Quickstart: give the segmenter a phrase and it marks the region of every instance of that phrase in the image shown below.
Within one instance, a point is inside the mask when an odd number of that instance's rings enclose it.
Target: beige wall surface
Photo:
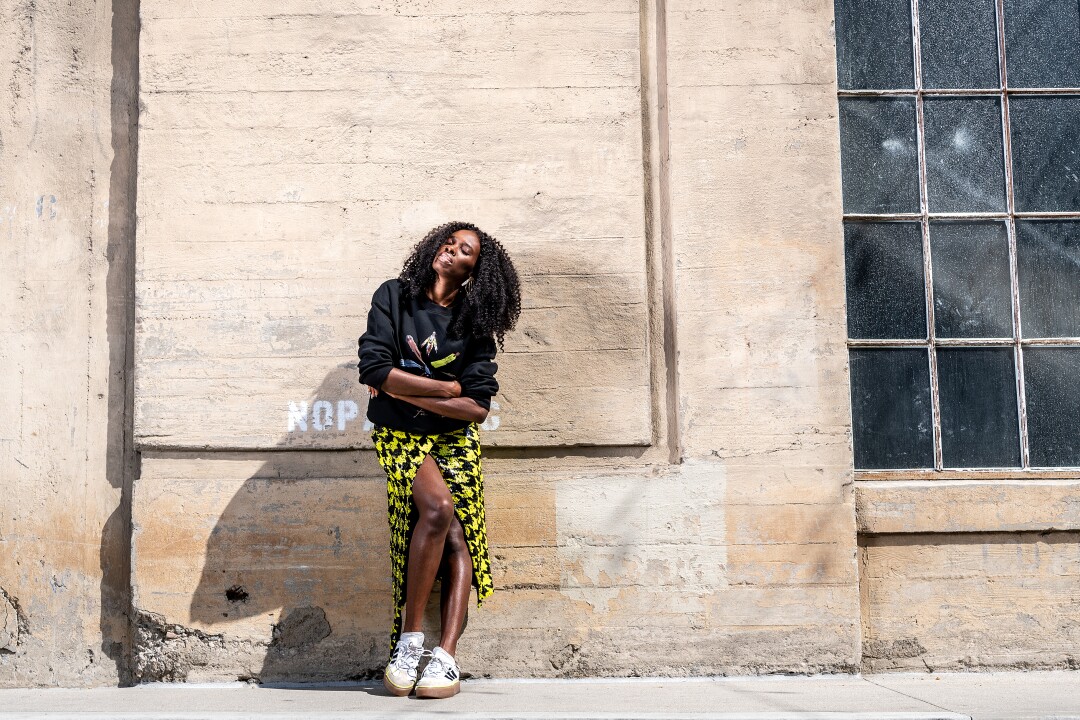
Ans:
[[[855,484],[860,538],[860,585],[863,634],[863,672],[927,670],[936,671],[1013,668],[1026,669],[1076,669],[1080,664],[1076,648],[1080,632],[1077,603],[1080,593],[1080,532],[1080,480],[1065,478],[984,479],[860,481]]]
[[[333,678],[376,675],[386,657],[390,614],[384,477],[371,454],[335,451],[365,446],[360,422],[315,433],[283,433],[287,400],[357,399],[351,354],[372,286],[395,272],[408,244],[440,220],[466,215],[501,238],[525,272],[525,312],[500,361],[499,425],[485,428],[485,477],[496,594],[471,615],[459,649],[464,671],[502,676],[664,675],[852,670],[858,666],[859,607],[848,421],[831,3],[668,4],[666,30],[653,3],[515,4],[512,10],[483,11],[446,1],[269,11],[259,3],[143,3],[136,421],[143,462],[133,501],[137,674],[138,679]],[[724,29],[751,28],[752,44]],[[436,593],[425,622],[437,629]]]
[[[862,607],[864,635],[863,664],[864,672],[928,670],[933,672],[1009,668],[1034,669],[1077,669],[1080,630],[1080,532],[970,533],[956,534],[879,535],[861,542]]]
[[[135,2],[28,3],[5,0],[0,3],[0,275],[0,555],[0,687],[116,684],[126,651],[127,525],[122,497],[130,477],[131,457],[127,400],[130,312],[132,159],[135,59]]]
[[[626,0],[593,0],[562,8],[537,0],[494,11],[468,3],[300,2],[251,3],[142,1],[136,436],[143,447],[371,447],[363,422],[367,394],[355,380],[356,347],[376,285],[397,274],[409,249],[431,227],[451,219],[471,219],[504,242],[523,277],[523,316],[499,363],[498,428],[488,443],[513,446],[646,445],[650,437],[640,80],[637,5]]]
[[[679,422],[686,455],[707,462],[723,480],[729,588],[716,592],[716,606],[754,618],[758,634],[778,644],[786,634],[809,639],[808,647],[783,653],[792,666],[845,669],[857,655],[858,628],[846,613],[857,607],[854,549],[855,538],[846,362],[842,253],[831,2],[763,2],[719,3],[670,0],[667,4],[667,76],[673,276],[677,315]]]
[[[377,676],[388,653],[391,596],[385,478],[369,448],[355,350],[374,286],[396,273],[411,244],[432,226],[455,217],[473,220],[507,245],[524,277],[524,314],[498,359],[501,390],[482,432],[488,529],[495,593],[476,609],[474,593],[458,654],[464,674],[502,676],[690,675],[1075,666],[1077,479],[852,472],[832,1],[524,0],[493,9],[453,0],[220,0],[79,2],[58,6],[0,0],[2,83],[13,99],[0,121],[0,299],[3,379],[0,390],[0,685],[86,685],[155,680],[336,680]],[[429,638],[438,635],[438,591],[424,614]]]

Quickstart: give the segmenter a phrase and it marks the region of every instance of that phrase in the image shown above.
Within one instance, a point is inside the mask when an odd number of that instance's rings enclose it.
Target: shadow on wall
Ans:
[[[152,529],[144,528],[138,554],[139,593],[146,606],[155,594],[166,615],[136,609],[134,621],[134,677],[137,682],[224,680],[312,682],[379,678],[389,651],[392,597],[385,475],[372,451],[319,449],[311,435],[354,447],[365,429],[366,390],[359,384],[355,360],[333,367],[311,394],[302,412],[289,412],[295,430],[286,432],[287,415],[282,407],[283,432],[274,450],[258,452],[154,453],[158,457],[196,464],[199,471],[179,477],[180,491],[167,486],[147,490],[149,506],[138,508],[140,517],[154,516],[154,494],[162,495],[161,518]],[[529,370],[524,352],[575,349],[579,338],[564,328],[568,321],[580,326],[583,315],[602,328],[589,327],[591,348],[602,359],[610,347],[617,358],[632,328],[638,303],[637,290],[625,291],[623,278],[609,278],[576,255],[560,257],[548,253],[542,259],[514,257],[520,268],[546,266],[552,275],[533,279],[521,324],[514,332],[517,355],[504,358],[519,374]],[[584,387],[604,387],[613,372],[610,362],[582,364]],[[425,611],[424,630],[438,637],[440,584],[437,580]],[[533,372],[531,392],[560,392]],[[255,460],[259,464],[243,474],[232,469]],[[204,541],[206,557],[200,571],[196,563]],[[174,624],[186,611],[191,627]],[[548,458],[549,448],[525,455]],[[192,593],[188,579],[198,573],[198,583]],[[497,420],[494,412],[483,427],[493,427]],[[500,549],[489,544],[495,562]],[[299,416],[306,417],[307,429],[300,428]],[[173,482],[155,476],[150,483]]]
[[[110,171],[107,241],[106,312],[106,334],[109,347],[107,421],[106,474],[110,486],[120,491],[119,503],[103,525],[99,555],[101,575],[99,624],[102,656],[115,663],[115,674],[121,686],[131,682],[129,662],[131,497],[135,463],[132,421],[133,413],[134,276],[135,209],[136,205],[138,121],[139,0],[112,0],[111,57],[113,71],[110,96],[111,147],[113,155]]]
[[[263,457],[262,464],[236,489],[235,482],[223,477],[185,483],[192,509],[217,506],[213,494],[232,495],[209,535],[202,572],[190,603],[190,619],[201,630],[173,624],[154,612],[136,612],[134,672],[137,682],[236,678],[255,681],[327,681],[376,677],[383,670],[391,622],[391,590],[385,476],[373,453],[356,450],[296,450],[298,429],[277,443],[294,451],[261,453],[214,453],[212,458],[240,462]],[[355,398],[360,391],[355,361],[332,369],[308,401],[329,400],[335,413],[340,399]],[[339,425],[335,416],[322,413],[323,437],[348,435],[355,442],[364,422],[361,402],[352,421]],[[198,530],[197,518],[183,519],[184,529]],[[177,558],[166,551],[161,573]]]

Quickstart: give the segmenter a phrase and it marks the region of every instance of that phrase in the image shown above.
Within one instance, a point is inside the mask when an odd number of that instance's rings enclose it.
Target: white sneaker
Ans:
[[[431,657],[415,687],[416,698],[448,698],[460,692],[460,681],[459,672],[455,659],[438,645],[430,653]]]
[[[421,658],[432,653],[424,649],[422,635],[418,639],[414,636],[410,638],[401,638],[396,645],[393,653],[384,673],[384,685],[389,692],[396,696],[405,696],[409,695],[417,681],[417,670]]]

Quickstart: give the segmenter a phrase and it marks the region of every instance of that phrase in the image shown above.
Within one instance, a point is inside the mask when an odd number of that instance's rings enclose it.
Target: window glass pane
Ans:
[[[926,338],[924,272],[920,225],[912,222],[884,223],[847,222],[845,226],[845,254],[848,330],[849,338],[902,339]]]
[[[987,98],[926,98],[924,105],[928,194],[928,203],[930,212],[961,212],[1006,211],[1000,100]]]
[[[914,89],[913,56],[913,41],[910,0],[835,0],[835,16],[839,87],[846,89]]]
[[[994,0],[919,0],[920,33],[923,85],[927,88],[1000,88],[999,75],[995,4]]]
[[[1080,221],[1016,221],[1018,274],[1022,332],[1024,338],[1057,337],[1080,337]]]
[[[940,402],[943,461],[944,467],[1017,467],[1021,464],[1014,356],[1012,348],[950,348],[937,350],[938,384]]]
[[[1080,348],[1024,348],[1024,371],[1028,426],[1030,464],[1035,467],[1080,466],[1080,402]]]
[[[840,128],[843,205],[846,213],[888,213],[919,212],[918,166],[915,106],[914,99],[874,98],[845,98],[840,100]]]
[[[921,349],[858,349],[850,349],[850,367],[854,453],[856,469],[933,468],[933,450],[930,387],[927,350]]]
[[[935,316],[935,334],[941,337],[1013,338],[1007,228],[1003,222],[936,222],[930,224],[930,234]]]
[[[1080,96],[1064,96],[1060,97],[1014,97],[1010,99],[1010,118],[1012,135],[1016,210],[1023,212],[1053,211],[1070,212],[1080,211]]]
[[[1080,87],[1080,4],[1075,0],[1004,0],[1005,16],[1006,58],[1008,83],[1010,87]]]

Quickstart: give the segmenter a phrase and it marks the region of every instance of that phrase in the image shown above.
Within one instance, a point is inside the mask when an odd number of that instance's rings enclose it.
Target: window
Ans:
[[[848,328],[855,468],[860,470],[1080,468],[1080,4],[1075,0],[835,0]]]

